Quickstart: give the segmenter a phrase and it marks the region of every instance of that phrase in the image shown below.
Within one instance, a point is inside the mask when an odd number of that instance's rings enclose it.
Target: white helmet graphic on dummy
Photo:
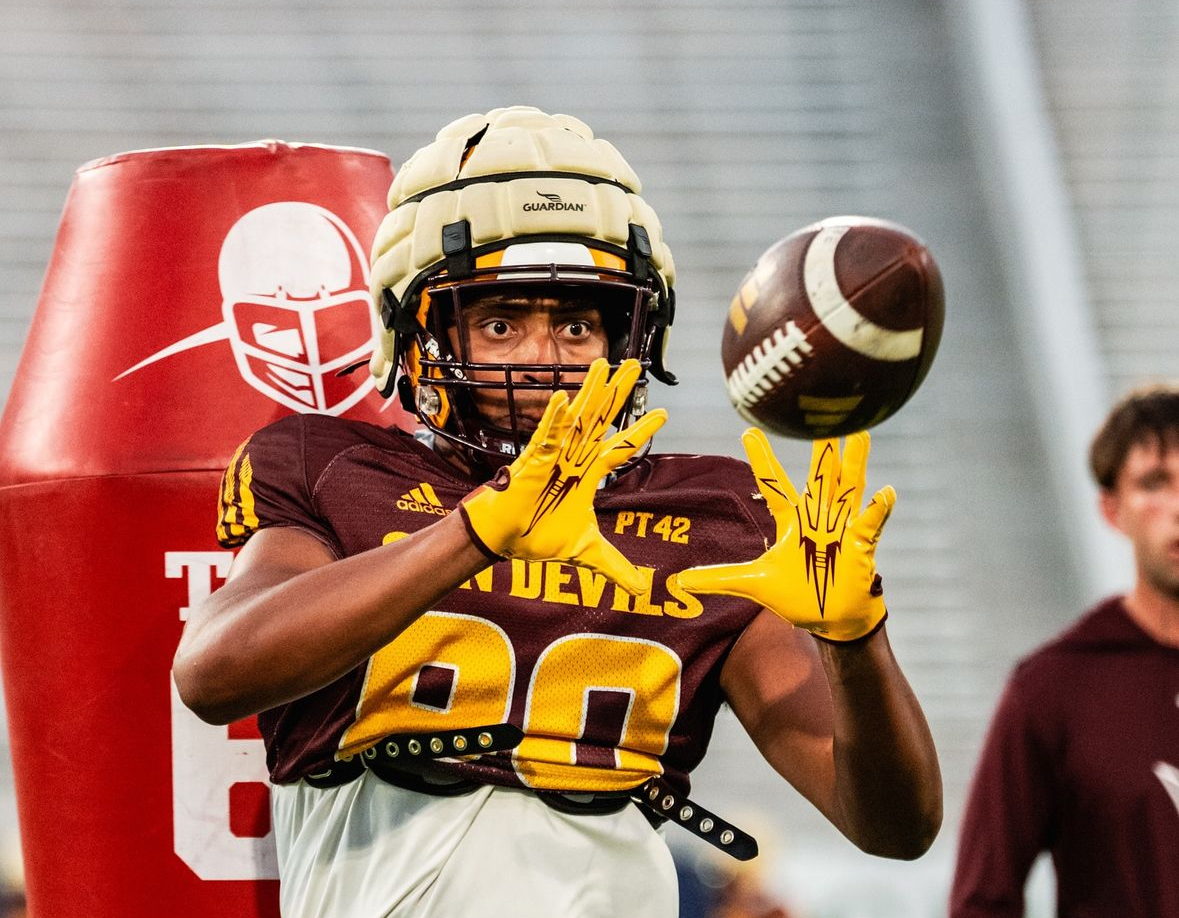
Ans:
[[[342,414],[373,390],[373,380],[344,381],[338,372],[369,357],[376,326],[370,305],[366,261],[361,244],[346,224],[330,211],[308,202],[284,201],[264,205],[245,213],[230,229],[222,242],[218,262],[223,321],[155,353],[115,378],[120,378],[164,358],[213,341],[228,340],[240,375],[245,382],[269,398],[297,412]]]

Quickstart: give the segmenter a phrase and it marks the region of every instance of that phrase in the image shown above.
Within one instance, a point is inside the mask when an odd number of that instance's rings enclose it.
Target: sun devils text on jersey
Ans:
[[[729,650],[758,609],[749,601],[721,596],[693,596],[668,585],[670,574],[688,567],[757,557],[773,539],[773,523],[746,464],[728,458],[664,454],[645,457],[599,493],[595,505],[600,529],[651,581],[645,594],[633,598],[601,575],[563,562],[502,561],[484,570],[441,601],[361,667],[312,694],[259,715],[272,781],[287,784],[371,746],[390,733],[435,731],[506,722],[522,727],[526,737],[514,751],[438,761],[432,766],[444,777],[544,790],[607,791],[630,789],[659,772],[686,792],[689,773],[703,758],[722,697],[718,676]],[[401,431],[320,415],[291,415],[258,432],[239,449],[224,477],[218,538],[226,548],[241,545],[260,527],[295,526],[310,531],[341,559],[403,537],[450,513],[477,484],[454,470],[431,450]]]

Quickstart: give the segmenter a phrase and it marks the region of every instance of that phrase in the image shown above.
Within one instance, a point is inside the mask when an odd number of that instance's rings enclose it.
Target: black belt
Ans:
[[[330,788],[355,780],[367,769],[386,782],[412,791],[437,796],[456,796],[471,792],[483,783],[465,779],[449,782],[432,781],[427,775],[412,770],[416,763],[440,758],[479,754],[515,748],[523,738],[523,731],[509,723],[423,734],[394,734],[358,754],[343,757],[324,770],[304,776],[303,780],[316,788]],[[655,827],[665,821],[674,823],[739,860],[750,860],[758,854],[758,844],[752,836],[677,792],[660,776],[652,776],[644,783],[628,791],[597,793],[542,791],[534,792],[545,804],[558,811],[580,815],[598,815],[618,813],[633,801]]]
[[[367,769],[392,783],[407,786],[384,776],[394,774],[407,776],[404,780],[419,777],[405,770],[417,763],[445,757],[476,755],[515,748],[523,738],[523,732],[512,724],[498,724],[457,730],[423,733],[390,735],[360,753],[343,756],[325,769],[304,776],[303,780],[314,787],[328,788],[342,785],[358,778]],[[470,786],[447,793],[446,788],[452,785],[437,785],[437,790],[426,790],[427,781],[422,777],[420,786],[415,784],[406,788],[439,795],[452,795],[462,793],[477,786],[477,782],[459,782]]]

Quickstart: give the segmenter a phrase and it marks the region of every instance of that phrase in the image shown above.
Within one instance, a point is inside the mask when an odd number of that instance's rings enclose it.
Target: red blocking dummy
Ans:
[[[366,365],[344,376],[339,370],[368,360],[374,320],[368,298],[367,253],[382,215],[392,172],[386,156],[370,151],[268,141],[239,146],[161,149],[112,156],[81,167],[68,195],[51,263],[0,428],[0,642],[30,914],[35,918],[277,916],[277,884],[263,752],[254,719],[227,727],[206,726],[180,704],[170,678],[171,661],[188,608],[223,582],[232,555],[215,544],[218,479],[238,445],[254,430],[290,412],[323,412],[409,428],[409,417],[375,393]]]

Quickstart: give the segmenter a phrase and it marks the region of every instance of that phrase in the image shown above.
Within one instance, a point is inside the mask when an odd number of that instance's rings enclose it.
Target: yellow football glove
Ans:
[[[801,498],[774,455],[763,432],[751,427],[742,438],[756,480],[777,525],[776,542],[761,557],[747,563],[696,567],[678,573],[680,586],[692,593],[717,593],[751,599],[818,637],[835,642],[849,642],[873,633],[887,615],[874,558],[876,544],[897,497],[891,485],[879,490],[861,514],[870,436],[865,432],[848,435],[841,465],[838,440],[815,440],[806,491]]]
[[[592,505],[600,480],[633,456],[666,421],[667,412],[657,408],[609,439],[602,439],[629,396],[641,370],[637,360],[626,360],[611,377],[607,360],[597,359],[592,364],[572,403],[565,391],[556,391],[526,448],[513,463],[459,505],[469,532],[486,553],[496,557],[564,561],[602,573],[634,595],[649,587],[646,577],[601,535]]]

